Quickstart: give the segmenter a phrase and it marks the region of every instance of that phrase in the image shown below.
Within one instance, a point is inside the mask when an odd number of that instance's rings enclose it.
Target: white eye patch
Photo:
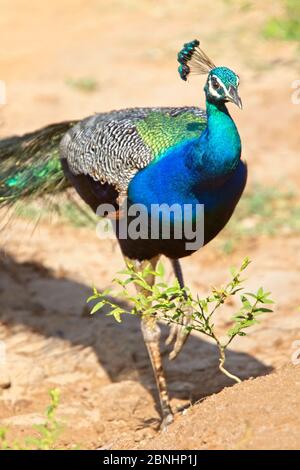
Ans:
[[[219,94],[220,89],[222,89],[224,93],[225,97],[231,98],[230,94],[225,85],[219,77],[215,75],[211,75],[209,78],[208,86],[210,95],[217,98],[220,98],[220,92]],[[219,88],[215,88],[213,84],[213,82],[217,82],[219,84]],[[237,80],[236,86],[240,85],[239,84],[239,78],[240,77],[236,76],[236,82]]]
[[[214,75],[211,75],[209,78],[208,86],[210,95],[216,97],[216,98],[220,98],[220,96],[218,90],[223,89],[223,90],[227,96],[227,92],[226,88],[224,84],[220,78]],[[220,88],[216,89],[213,85],[213,81],[218,83]]]

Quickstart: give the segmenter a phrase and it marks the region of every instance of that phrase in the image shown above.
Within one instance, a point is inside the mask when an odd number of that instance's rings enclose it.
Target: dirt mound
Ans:
[[[267,376],[249,380],[230,388],[226,388],[221,392],[208,398],[204,402],[199,403],[187,410],[183,416],[179,417],[167,432],[163,432],[153,439],[140,443],[138,449],[183,449],[187,450],[196,449],[300,449],[300,404],[299,400],[300,386],[300,366],[290,366]],[[130,449],[132,443],[128,443]]]

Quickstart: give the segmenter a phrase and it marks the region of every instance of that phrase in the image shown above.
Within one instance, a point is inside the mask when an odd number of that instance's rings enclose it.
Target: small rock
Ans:
[[[1,372],[0,370],[0,389],[7,389],[11,387],[11,380],[9,376],[6,372]]]

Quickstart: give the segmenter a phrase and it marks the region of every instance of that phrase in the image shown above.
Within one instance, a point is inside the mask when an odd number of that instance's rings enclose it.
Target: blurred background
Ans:
[[[228,268],[248,256],[253,260],[248,273],[248,286],[254,289],[262,285],[271,292],[275,302],[274,312],[247,336],[236,343],[229,359],[229,367],[243,377],[259,375],[290,362],[294,341],[300,339],[299,326],[300,211],[299,207],[300,85],[300,0],[216,0],[212,2],[201,0],[56,0],[47,3],[34,0],[0,0],[0,80],[6,83],[7,103],[0,106],[0,137],[31,131],[50,123],[83,118],[94,113],[133,106],[204,105],[204,77],[192,77],[187,84],[178,77],[176,55],[184,42],[198,38],[203,48],[216,64],[229,66],[241,76],[240,93],[244,107],[243,111],[230,107],[242,138],[243,156],[248,162],[249,180],[246,192],[229,226],[207,247],[183,262],[187,282],[194,291],[205,294],[209,286],[225,282]],[[60,203],[60,217],[51,222],[46,216],[32,233],[40,207],[24,206],[23,213],[1,237],[0,290],[1,337],[7,346],[8,365],[0,372],[0,411],[5,423],[13,427],[17,436],[38,419],[46,401],[48,387],[59,385],[63,393],[63,415],[73,429],[62,443],[67,446],[80,435],[86,446],[108,442],[116,432],[138,442],[154,432],[153,428],[139,429],[140,421],[158,416],[151,393],[154,386],[146,354],[134,318],[117,327],[109,318],[91,320],[86,311],[85,300],[93,283],[102,288],[109,286],[114,275],[122,266],[122,259],[115,244],[98,240],[93,225],[67,203]],[[215,371],[216,351],[207,341],[192,340],[176,363],[166,364],[174,406],[188,399],[195,400],[219,390],[229,383]],[[221,315],[219,328],[225,331],[234,309],[234,304]]]

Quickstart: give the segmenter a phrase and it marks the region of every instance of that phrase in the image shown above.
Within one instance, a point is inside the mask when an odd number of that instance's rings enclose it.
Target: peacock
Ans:
[[[184,82],[192,74],[207,75],[204,91],[206,100],[206,110],[196,107],[170,107],[132,108],[97,114],[79,121],[69,121],[51,125],[23,136],[16,136],[0,141],[0,207],[14,205],[17,201],[61,192],[72,186],[85,203],[96,213],[101,204],[110,206],[105,215],[115,219],[115,232],[124,258],[140,273],[149,265],[155,270],[159,258],[164,255],[170,259],[180,286],[185,286],[179,259],[188,256],[215,237],[229,221],[245,187],[247,176],[247,166],[241,159],[241,140],[236,126],[225,104],[231,102],[242,108],[241,100],[238,94],[239,76],[229,68],[215,65],[200,47],[198,39],[185,44],[178,55],[178,72]],[[143,316],[141,311],[141,328],[155,376],[161,409],[163,427],[167,426],[173,419],[159,346],[160,330],[155,317]],[[148,236],[133,237],[120,235],[120,226],[126,214],[128,225],[134,216],[128,215],[131,208],[136,205],[142,205],[150,222],[146,231]],[[176,236],[175,227],[189,223],[196,228],[198,206],[203,207],[204,231],[200,246],[189,246],[187,238],[183,232],[181,237]],[[169,208],[175,204],[183,209],[187,206],[191,209],[175,215],[169,211],[170,236],[166,238],[162,234],[167,215],[164,211],[153,216],[150,212],[153,204]],[[186,331],[179,329],[170,332],[169,343],[175,341],[169,358],[174,358],[180,351],[187,337]],[[152,236],[151,228],[158,223],[159,230],[157,235]],[[150,276],[150,284],[155,282],[154,276]],[[124,215],[124,202],[126,198],[126,213]]]

